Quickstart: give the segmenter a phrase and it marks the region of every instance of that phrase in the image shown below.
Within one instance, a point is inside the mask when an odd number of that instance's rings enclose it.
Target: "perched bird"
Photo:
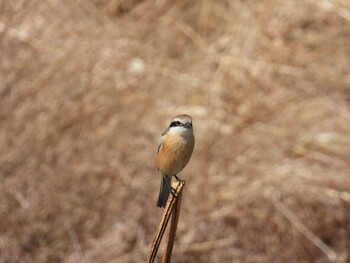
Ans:
[[[177,175],[187,164],[193,152],[195,141],[192,123],[192,117],[185,114],[174,116],[168,128],[162,133],[160,145],[159,144],[156,160],[156,165],[158,170],[162,176],[159,195],[157,205],[157,207],[165,207],[170,191],[172,191],[171,184],[171,179],[174,175],[178,180]]]

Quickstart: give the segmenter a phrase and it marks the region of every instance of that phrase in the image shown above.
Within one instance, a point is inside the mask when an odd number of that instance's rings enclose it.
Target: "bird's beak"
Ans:
[[[186,128],[190,128],[188,129],[192,128],[192,123],[187,123],[184,125]]]

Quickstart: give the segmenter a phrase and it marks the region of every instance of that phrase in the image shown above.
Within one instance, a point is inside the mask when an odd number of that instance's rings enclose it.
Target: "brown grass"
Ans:
[[[350,5],[348,1],[285,1],[281,0],[253,1],[125,0],[59,1],[20,0],[1,2],[0,7],[0,225],[0,262],[144,262],[162,211],[155,207],[160,178],[155,169],[154,162],[158,137],[172,116],[181,113],[193,114],[197,143],[191,162],[180,176],[187,181],[172,262],[326,262],[336,254],[338,262],[350,262]]]

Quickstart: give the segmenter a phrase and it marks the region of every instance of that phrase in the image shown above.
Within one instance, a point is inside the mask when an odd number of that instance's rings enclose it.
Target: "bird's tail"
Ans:
[[[165,176],[162,176],[160,188],[160,190],[157,203],[157,207],[165,207],[165,206],[167,202],[170,190],[171,184],[171,177],[169,178]]]

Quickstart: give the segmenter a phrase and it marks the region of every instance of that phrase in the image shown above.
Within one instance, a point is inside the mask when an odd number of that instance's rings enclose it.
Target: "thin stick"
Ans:
[[[291,223],[297,230],[309,240],[324,253],[327,257],[329,262],[336,262],[337,260],[337,254],[318,237],[308,228],[304,225],[298,217],[281,202],[275,197],[272,200],[274,205]]]
[[[176,180],[174,183],[176,184],[176,187],[174,187],[175,191],[174,195],[170,194],[165,208],[162,217],[150,249],[150,251],[146,262],[149,263],[153,263],[155,259],[156,255],[167,225],[169,221],[170,217],[176,201],[181,192],[184,185],[184,183],[181,183]]]
[[[172,213],[172,217],[170,227],[167,243],[164,254],[163,253],[162,263],[170,263],[172,254],[173,246],[174,245],[177,228],[177,226],[179,218],[181,206],[182,196],[182,191],[180,190],[176,200],[175,203],[175,208]],[[185,185],[184,181],[181,181],[180,184]]]

